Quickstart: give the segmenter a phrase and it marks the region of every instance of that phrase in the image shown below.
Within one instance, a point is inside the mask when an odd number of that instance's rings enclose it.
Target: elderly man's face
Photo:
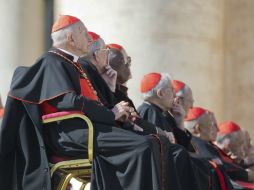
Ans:
[[[97,40],[98,46],[94,53],[95,58],[96,62],[96,66],[99,72],[100,73],[102,74],[103,73],[107,70],[105,68],[108,64],[108,59],[109,49],[106,48],[104,40],[101,38],[100,38]]]
[[[234,138],[229,141],[228,148],[228,153],[232,159],[236,160],[237,161],[242,161],[240,160],[244,159],[245,155],[245,151],[244,146],[245,146],[244,142],[245,136],[243,132],[243,131],[240,130],[240,131],[235,132],[235,134]]]
[[[74,45],[75,49],[79,51],[80,52],[84,55],[88,54],[90,50],[90,46],[92,42],[92,41],[88,33],[87,29],[84,25],[83,23],[79,23],[81,24],[78,26],[76,31],[72,34],[72,38]]]
[[[211,113],[205,113],[205,114],[202,119],[202,122],[200,122],[199,127],[200,134],[200,138],[201,138],[206,141],[214,141],[216,140],[218,128],[217,127],[217,122],[213,114]]]
[[[131,57],[129,56],[128,55],[124,49],[120,50],[122,51],[113,49],[110,52],[110,64],[113,69],[117,71],[117,82],[121,84],[123,84],[125,83],[132,77],[130,68],[131,64]]]
[[[186,87],[184,94],[184,96],[179,96],[179,102],[182,106],[187,116],[189,109],[193,107],[194,100],[192,94],[192,90],[188,87]]]
[[[194,99],[193,100],[192,90],[188,87],[187,86],[186,91],[184,95],[183,107],[186,113],[188,113],[189,109],[193,107]]]
[[[173,88],[171,83],[170,82],[167,86],[162,89],[161,90],[161,95],[160,99],[161,103],[165,109],[166,110],[170,110],[171,106],[172,107],[174,100],[174,88]]]

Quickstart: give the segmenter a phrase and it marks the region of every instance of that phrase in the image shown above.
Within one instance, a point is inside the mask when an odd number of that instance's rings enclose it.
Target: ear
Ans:
[[[71,44],[73,47],[75,44],[72,33],[67,33],[66,37],[69,44]]]
[[[197,123],[194,127],[194,133],[196,134],[200,134],[201,130],[200,132],[200,125],[198,124]]]
[[[162,97],[164,92],[163,91],[162,89],[158,89],[157,91],[157,95],[160,99]]]

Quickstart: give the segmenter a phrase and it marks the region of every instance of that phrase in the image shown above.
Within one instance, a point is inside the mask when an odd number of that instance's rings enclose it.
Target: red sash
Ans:
[[[221,186],[221,190],[228,190],[228,189],[225,182],[224,177],[222,173],[219,168],[215,162],[209,161],[211,165],[212,165],[216,172],[219,179],[220,185]]]
[[[83,96],[88,98],[89,99],[93,100],[98,101],[98,98],[95,91],[94,90],[90,82],[87,81],[90,79],[80,78],[80,81],[81,93]]]
[[[4,109],[2,109],[4,108],[0,109],[0,118],[2,118],[4,114]]]

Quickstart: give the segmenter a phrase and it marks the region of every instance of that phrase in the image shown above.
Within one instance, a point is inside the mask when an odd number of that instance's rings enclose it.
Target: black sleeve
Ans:
[[[193,149],[193,148],[190,142],[191,142],[192,134],[186,130],[185,131],[179,128],[175,127],[173,130],[174,135],[176,139],[177,143],[183,146],[190,151],[194,150]]]
[[[88,116],[90,120],[97,123],[113,125],[115,124],[115,116],[113,112],[105,107],[101,105],[97,102],[92,100],[90,100],[83,96],[79,95],[78,96],[75,92],[71,92],[69,93],[68,93],[48,101],[48,103],[55,107],[60,111],[68,111],[72,110],[79,111],[83,112],[86,116]]]
[[[138,109],[140,116],[145,120],[149,122],[162,129],[163,130],[165,130],[165,127],[162,120],[160,119],[162,119],[160,115],[161,114],[158,114],[155,110],[147,108],[145,109]]]
[[[155,125],[143,119],[139,118],[135,120],[135,124],[136,124],[141,127],[144,131],[145,134],[157,134],[156,127]]]
[[[242,181],[249,182],[248,176],[248,172],[242,168],[237,166],[233,164],[227,163],[224,162],[223,166],[224,166],[226,172],[230,178],[234,180],[238,180]]]

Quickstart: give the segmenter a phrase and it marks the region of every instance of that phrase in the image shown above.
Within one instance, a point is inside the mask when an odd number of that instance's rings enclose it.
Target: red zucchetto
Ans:
[[[107,44],[106,47],[108,48],[112,48],[116,49],[120,51],[124,49],[123,48],[121,45],[115,44]]]
[[[180,91],[185,87],[185,83],[182,82],[177,80],[172,80],[172,82],[173,88],[174,88],[176,93]]]
[[[151,90],[152,89],[160,82],[161,78],[161,74],[159,73],[151,73],[144,75],[144,76],[141,81],[140,88],[141,93],[145,93]]]
[[[203,114],[207,112],[208,111],[200,107],[192,107],[194,108],[190,108],[190,110],[189,110],[187,115],[184,120],[186,121],[190,121],[195,120],[202,116]]]
[[[54,24],[52,28],[52,33],[53,33],[59,30],[71,25],[75,23],[80,22],[80,19],[77,18],[73,16],[67,15],[60,15],[59,17]]]
[[[225,122],[219,125],[218,130],[219,130],[218,133],[221,134],[226,134],[224,135],[228,134],[238,131],[240,131],[241,130],[239,126],[235,123],[230,121],[226,121],[228,122]]]
[[[91,37],[93,42],[94,41],[97,41],[100,37],[101,36],[93,32],[89,31],[88,33]]]

